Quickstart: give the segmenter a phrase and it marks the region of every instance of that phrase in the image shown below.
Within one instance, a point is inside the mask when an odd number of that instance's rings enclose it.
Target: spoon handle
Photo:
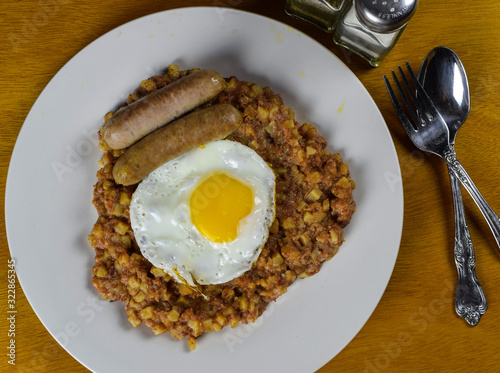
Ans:
[[[448,168],[453,198],[453,203],[455,218],[455,242],[454,251],[455,261],[458,273],[458,283],[456,295],[455,309],[457,314],[466,320],[469,325],[474,326],[478,324],[481,316],[487,311],[487,302],[483,291],[476,276],[475,269],[475,257],[474,250],[465,216],[460,182],[454,175],[452,170]]]
[[[444,159],[453,173],[455,177],[459,179],[462,184],[471,196],[480,210],[488,224],[499,247],[500,247],[500,219],[486,201],[472,180],[456,157],[455,151],[451,147],[444,155]]]

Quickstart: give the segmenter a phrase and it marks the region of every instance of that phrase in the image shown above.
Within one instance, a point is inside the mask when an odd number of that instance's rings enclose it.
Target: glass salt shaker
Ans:
[[[382,61],[394,46],[401,35],[410,19],[416,11],[418,0],[346,0],[336,23],[333,38],[335,43],[342,46],[366,60],[373,66],[379,66]]]
[[[287,14],[294,17],[311,23],[327,32],[333,32],[336,23],[342,7],[346,0],[286,0],[285,10]]]

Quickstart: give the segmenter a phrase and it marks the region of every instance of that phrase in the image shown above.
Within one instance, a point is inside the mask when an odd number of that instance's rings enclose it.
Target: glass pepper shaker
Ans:
[[[285,10],[287,14],[296,18],[312,23],[327,32],[333,32],[334,29],[343,4],[347,0],[286,0]]]
[[[410,19],[416,11],[418,0],[346,0],[336,23],[333,38],[335,43],[346,48],[366,60],[373,66],[379,66],[382,61],[394,46],[401,35]]]

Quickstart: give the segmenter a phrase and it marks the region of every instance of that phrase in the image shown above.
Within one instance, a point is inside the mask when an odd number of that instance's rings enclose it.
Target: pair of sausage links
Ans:
[[[107,121],[102,131],[103,138],[111,149],[124,149],[153,131],[179,117],[189,111],[212,99],[224,89],[226,84],[221,74],[212,70],[199,70],[180,79],[130,104],[119,110]]]
[[[168,161],[173,159],[188,151],[208,142],[224,138],[237,129],[242,122],[242,115],[235,107],[229,104],[218,104],[186,115],[148,135],[128,148],[115,163],[113,170],[113,175],[115,182],[125,185],[132,185],[139,182],[150,173]]]

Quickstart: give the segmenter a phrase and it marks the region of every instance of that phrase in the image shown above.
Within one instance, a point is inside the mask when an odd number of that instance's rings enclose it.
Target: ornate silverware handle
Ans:
[[[465,188],[469,193],[477,205],[487,222],[493,234],[498,246],[500,247],[500,219],[486,201],[475,185],[472,180],[456,157],[454,150],[448,150],[445,155],[444,158],[455,177],[457,177]]]
[[[449,173],[453,199],[453,203],[455,218],[455,244],[454,251],[455,261],[458,273],[458,283],[456,295],[455,308],[457,314],[466,320],[469,325],[474,326],[478,324],[481,317],[487,310],[487,302],[482,288],[480,285],[475,272],[475,257],[474,250],[465,216],[460,181],[454,176],[453,171],[449,169]]]

